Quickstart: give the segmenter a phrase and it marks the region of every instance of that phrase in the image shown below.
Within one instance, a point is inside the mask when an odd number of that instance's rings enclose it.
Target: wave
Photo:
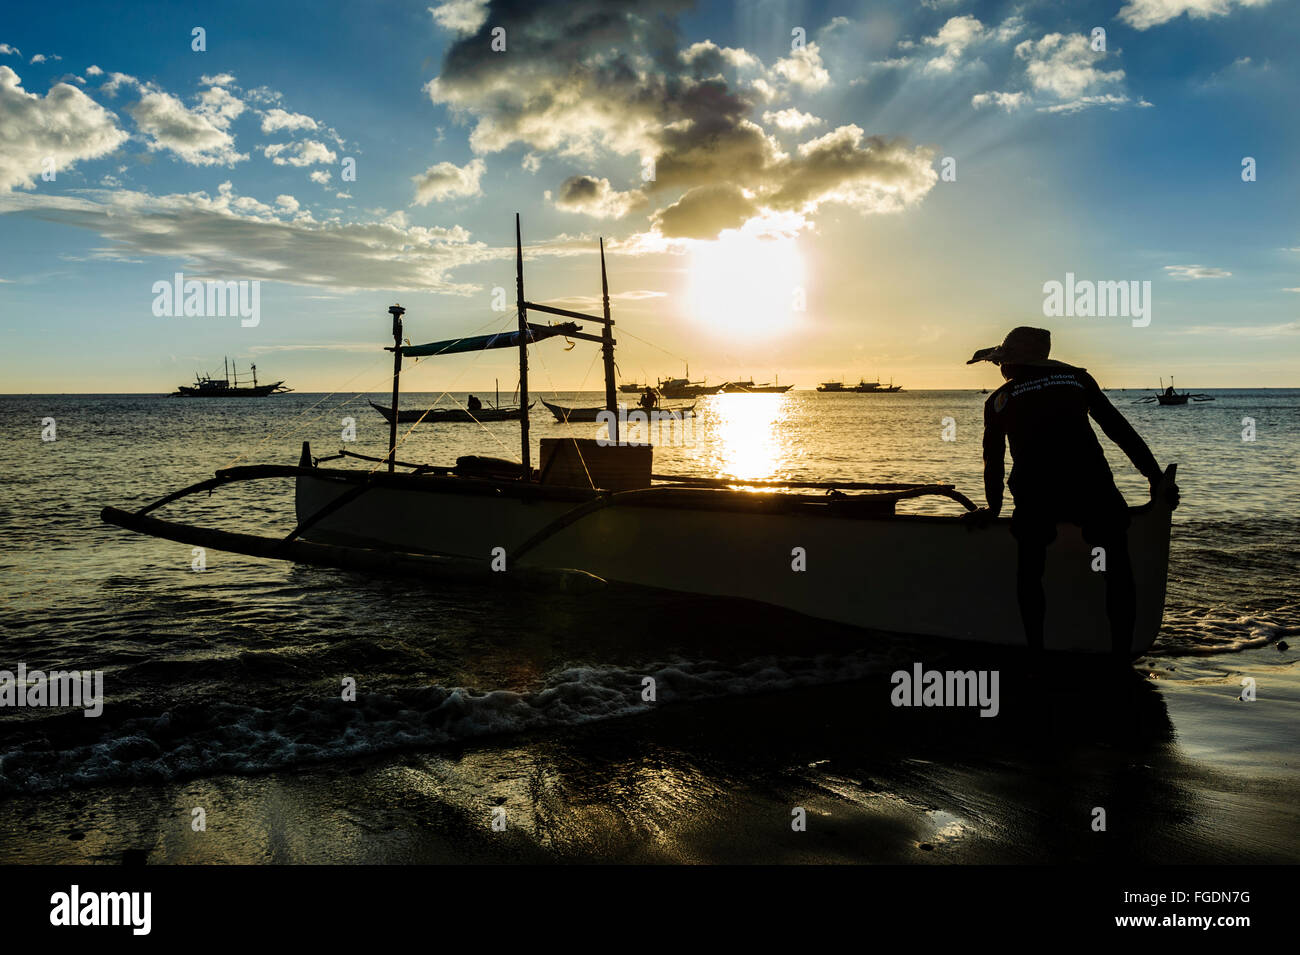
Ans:
[[[411,749],[433,748],[496,735],[534,732],[645,713],[663,704],[771,692],[860,679],[887,667],[882,655],[865,651],[844,656],[781,659],[759,658],[740,665],[681,661],[642,668],[572,667],[555,672],[537,692],[477,691],[464,687],[433,686],[398,688],[382,693],[359,694],[355,702],[305,697],[279,708],[221,701],[183,702],[161,713],[125,718],[92,743],[58,742],[57,735],[75,725],[67,717],[51,718],[36,736],[44,746],[24,745],[0,755],[0,794],[38,793],[89,785],[164,782],[215,774],[252,774],[296,766]],[[646,677],[654,680],[654,700],[646,699]]]

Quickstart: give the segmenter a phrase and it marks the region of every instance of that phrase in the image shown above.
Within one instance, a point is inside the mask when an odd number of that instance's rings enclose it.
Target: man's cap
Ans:
[[[1043,362],[1047,360],[1050,349],[1050,330],[1025,326],[1013,328],[1000,345],[977,350],[967,364],[971,364],[981,361],[988,361],[999,364],[1022,364]]]

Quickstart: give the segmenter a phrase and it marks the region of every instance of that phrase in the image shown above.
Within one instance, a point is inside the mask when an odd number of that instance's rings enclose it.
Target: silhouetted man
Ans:
[[[482,410],[482,405],[481,400],[477,398],[478,397],[472,394],[468,396],[467,405],[469,411],[474,412]]]
[[[1153,498],[1163,473],[1146,444],[1084,369],[1049,359],[1050,331],[1020,326],[1011,331],[1001,345],[979,350],[966,364],[987,360],[998,365],[1006,381],[985,402],[983,448],[985,493],[988,506],[965,515],[968,522],[983,527],[1002,510],[1005,444],[1009,442],[1014,466],[1007,484],[1015,500],[1011,530],[1018,543],[1017,595],[1029,647],[1042,650],[1046,606],[1042,581],[1048,545],[1055,539],[1058,522],[1077,524],[1088,544],[1106,549],[1107,607],[1114,655],[1126,657],[1130,654],[1136,613],[1136,594],[1127,544],[1129,517],[1126,503],[1118,490],[1100,444],[1089,423],[1089,414],[1150,482]],[[1170,488],[1170,505],[1177,506],[1177,487]]]

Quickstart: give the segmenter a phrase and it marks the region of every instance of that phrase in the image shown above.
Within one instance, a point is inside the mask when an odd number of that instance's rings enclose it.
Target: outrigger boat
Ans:
[[[196,375],[194,386],[181,385],[170,397],[265,397],[272,394],[285,393],[293,390],[283,386],[283,381],[277,381],[268,385],[257,384],[256,365],[251,364],[252,385],[240,385],[237,370],[228,359],[223,358],[223,379],[216,379],[209,375]]]
[[[600,420],[600,415],[608,410],[604,407],[594,407],[572,408],[553,404],[541,398],[544,406],[551,411],[557,421],[564,423],[594,423]],[[684,416],[693,414],[695,404],[684,407],[671,408],[667,407],[657,407],[651,410]],[[629,409],[625,406],[619,406],[628,413],[647,410],[639,407]]]
[[[519,462],[462,456],[453,467],[399,462],[395,419],[384,459],[350,452],[316,459],[305,441],[298,464],[234,467],[132,512],[109,507],[100,514],[105,521],[154,536],[257,556],[436,580],[478,581],[484,585],[582,589],[614,582],[750,600],[865,629],[1009,645],[1025,645],[1016,596],[1016,545],[1006,518],[974,531],[957,517],[897,512],[905,502],[938,495],[971,510],[976,506],[950,484],[764,481],[652,473],[652,447],[619,442],[617,416],[610,426],[612,443],[570,438],[541,439],[540,468],[533,469],[528,417],[522,417]],[[1110,652],[1104,576],[1093,572],[1091,548],[1074,525],[1062,525],[1046,559],[1046,649]],[[283,538],[237,534],[160,520],[150,512],[179,498],[249,480],[295,480],[297,525]],[[557,335],[600,343],[604,354],[606,409],[617,412],[613,339],[603,247],[600,251],[604,314],[588,315],[529,302],[524,297],[522,241],[516,216],[517,332],[455,341],[458,350],[513,346],[519,349],[521,405],[528,402],[527,346]],[[1172,513],[1162,486],[1148,504],[1132,508],[1129,538],[1138,602],[1133,654],[1147,651],[1162,625]],[[449,344],[403,345],[401,306],[390,307],[394,328],[394,408],[403,356],[443,354]],[[529,310],[603,325],[600,335],[583,332],[574,320],[556,326],[529,323]],[[340,457],[374,463],[357,469],[322,465]]]
[[[402,423],[453,423],[494,422],[521,419],[521,409],[517,407],[496,408],[492,407],[484,407],[476,410],[465,408],[434,408],[423,411],[417,410],[398,410],[397,420]],[[393,414],[392,409],[376,403],[372,400],[368,403],[391,423]]]
[[[1167,389],[1163,384],[1163,378],[1160,379],[1161,391],[1154,394],[1135,400],[1134,403],[1147,403],[1156,402],[1162,406],[1175,406],[1186,405],[1189,399],[1196,402],[1214,401],[1216,397],[1201,393],[1179,393],[1174,390],[1173,377]]]

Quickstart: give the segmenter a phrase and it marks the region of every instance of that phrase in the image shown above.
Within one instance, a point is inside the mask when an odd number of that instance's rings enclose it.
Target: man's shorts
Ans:
[[[1049,499],[1016,498],[1012,520],[1012,535],[1023,545],[1037,545],[1045,547],[1056,539],[1058,523],[1071,523],[1081,527],[1085,541],[1094,544],[1102,544],[1125,536],[1130,523],[1128,506],[1116,488],[1113,493],[1105,492],[1093,496]]]

